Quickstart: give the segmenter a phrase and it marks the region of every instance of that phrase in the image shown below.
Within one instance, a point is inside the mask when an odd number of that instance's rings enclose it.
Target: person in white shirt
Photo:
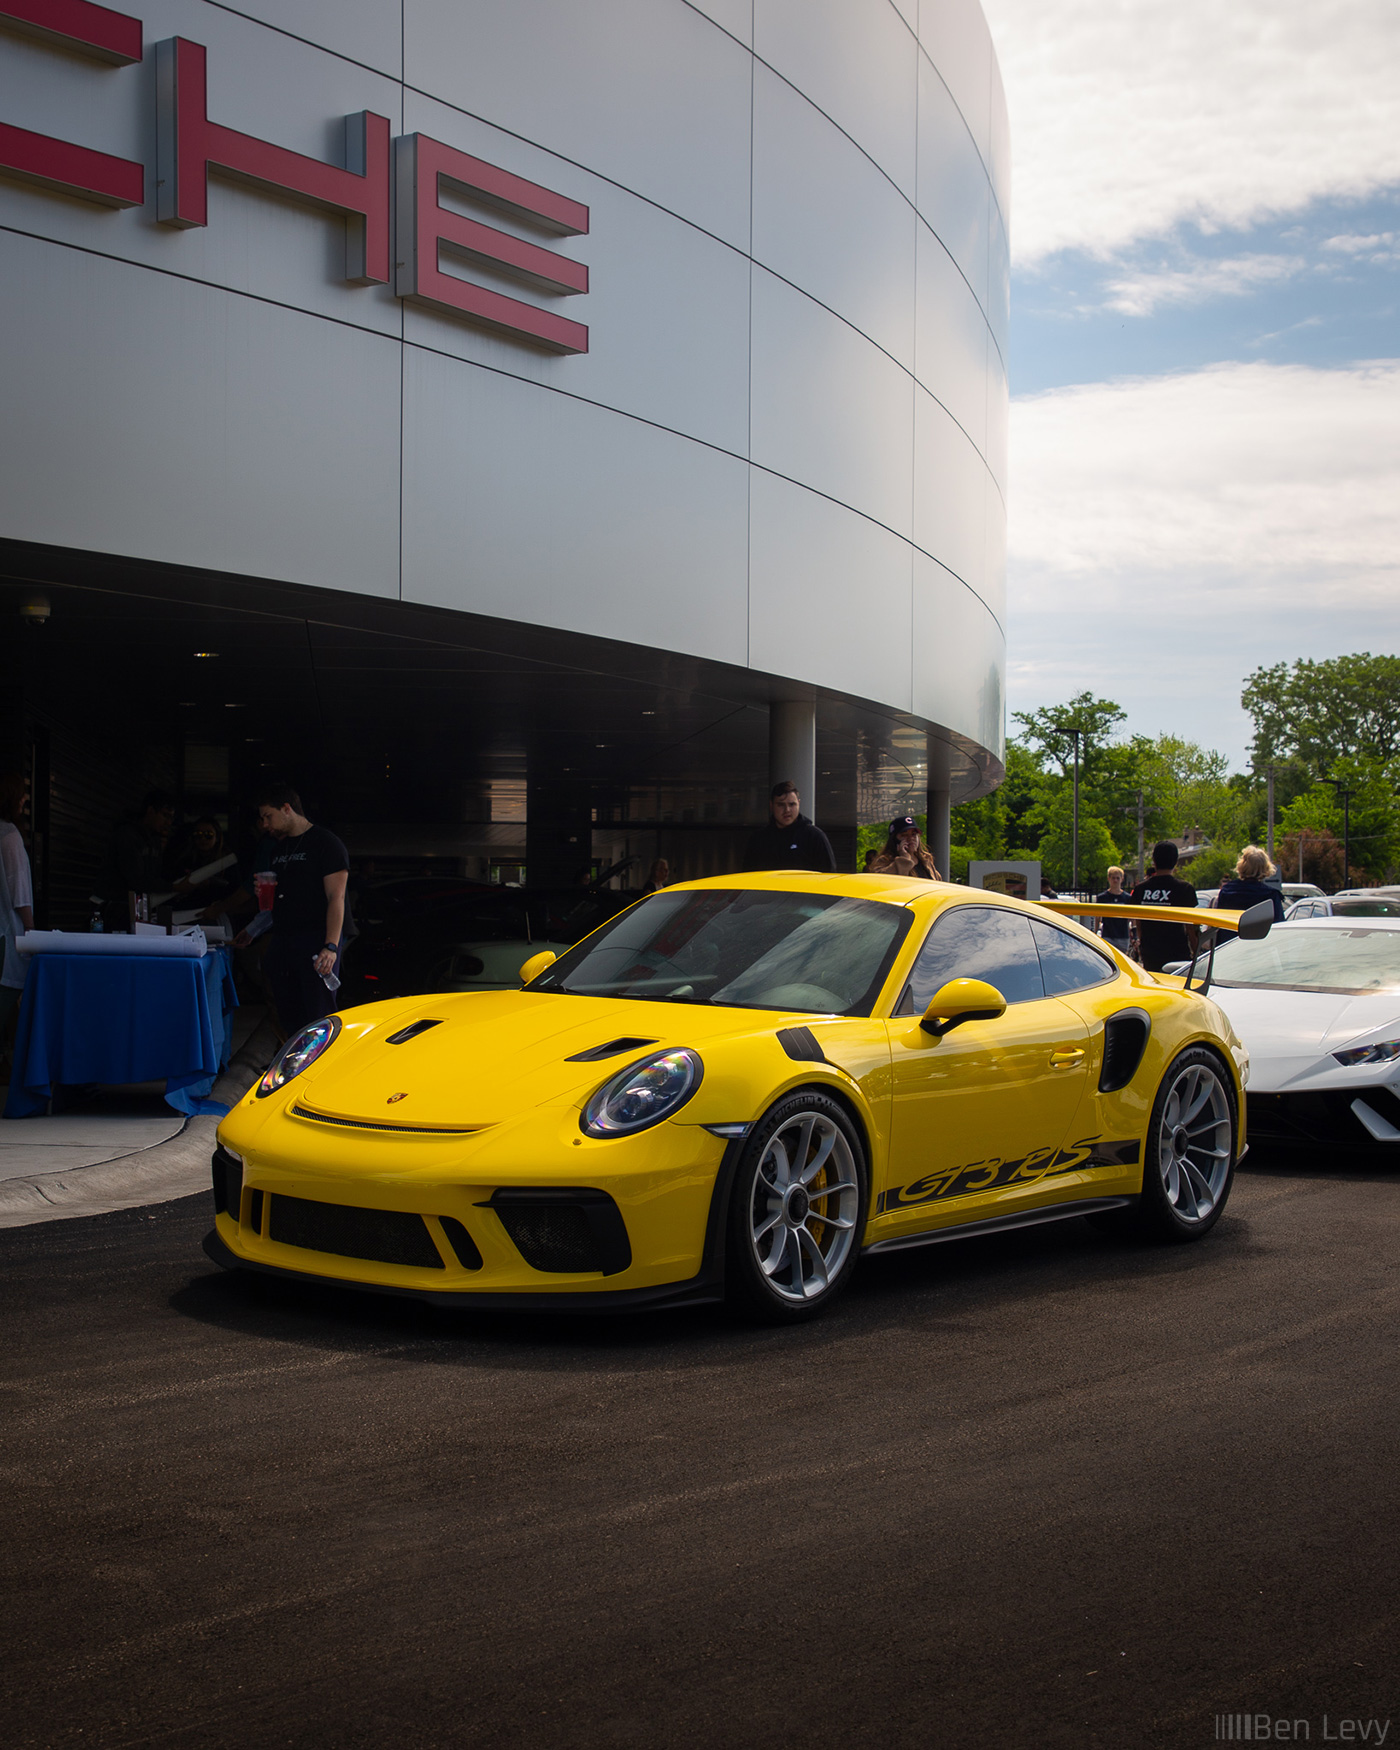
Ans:
[[[0,954],[0,1030],[4,1027],[20,1000],[28,963],[16,950],[16,936],[33,928],[33,899],[30,863],[18,823],[28,799],[28,784],[18,773],[0,774]]]

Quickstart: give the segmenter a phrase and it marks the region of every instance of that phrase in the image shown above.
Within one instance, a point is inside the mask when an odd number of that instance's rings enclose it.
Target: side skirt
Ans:
[[[1136,1201],[1134,1197],[1119,1196],[1082,1200],[879,1241],[864,1248],[861,1255],[865,1257],[972,1237],[981,1237],[1021,1228],[1089,1215],[1128,1206]]]

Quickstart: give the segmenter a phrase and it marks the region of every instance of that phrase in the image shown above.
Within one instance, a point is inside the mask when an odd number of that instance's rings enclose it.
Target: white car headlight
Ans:
[[[581,1122],[585,1133],[596,1138],[608,1138],[636,1133],[670,1117],[699,1089],[704,1068],[698,1055],[690,1049],[677,1049],[655,1055],[629,1067],[601,1086],[586,1103]]]
[[[312,1063],[333,1041],[342,1026],[339,1017],[333,1015],[313,1022],[301,1029],[289,1039],[262,1077],[257,1087],[257,1098],[265,1097],[278,1090]]]
[[[1390,1062],[1400,1056],[1400,1039],[1398,1039],[1333,1053],[1335,1060],[1344,1066]]]

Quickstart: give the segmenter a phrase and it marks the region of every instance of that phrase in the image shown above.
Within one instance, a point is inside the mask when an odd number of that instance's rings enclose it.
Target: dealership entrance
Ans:
[[[674,880],[739,869],[746,837],[765,817],[770,761],[770,678],[724,665],[496,619],[329,591],[0,542],[5,764],[20,756],[31,774],[36,900],[43,923],[80,928],[110,876],[112,836],[149,788],[171,789],[189,819],[208,812],[228,828],[235,848],[251,850],[252,798],[261,781],[283,778],[300,788],[309,812],[344,836],[357,869],[371,877],[426,873],[554,886],[578,884],[618,865],[612,885],[643,886],[653,857],[666,857]],[[814,812],[846,868],[854,867],[856,822],[922,804],[928,785],[929,744],[923,727],[811,689],[816,726]],[[967,788],[978,780],[971,754],[943,744],[935,752]]]

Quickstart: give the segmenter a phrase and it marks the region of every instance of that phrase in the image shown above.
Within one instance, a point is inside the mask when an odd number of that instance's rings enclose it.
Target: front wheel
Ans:
[[[1222,1216],[1232,1186],[1237,1142],[1237,1115],[1235,1089],[1224,1067],[1212,1052],[1198,1046],[1184,1051],[1169,1065],[1154,1102],[1146,1140],[1142,1194],[1135,1208],[1090,1219],[1107,1231],[1129,1231],[1167,1242],[1185,1242],[1202,1238]]]
[[[729,1207],[726,1259],[726,1293],[731,1302],[750,1317],[769,1323],[794,1323],[821,1313],[844,1287],[854,1268],[867,1207],[868,1172],[860,1133],[843,1106],[820,1091],[808,1090],[781,1099],[753,1129],[739,1162]]]

